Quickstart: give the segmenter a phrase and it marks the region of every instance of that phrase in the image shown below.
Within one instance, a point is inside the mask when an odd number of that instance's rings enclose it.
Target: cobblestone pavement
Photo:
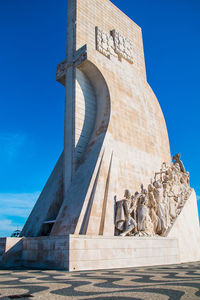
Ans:
[[[192,263],[177,265],[150,267],[107,270],[96,271],[78,272],[70,273],[65,271],[45,270],[0,270],[0,299],[65,299],[149,299],[147,300],[164,299],[177,300],[200,299],[200,262]]]

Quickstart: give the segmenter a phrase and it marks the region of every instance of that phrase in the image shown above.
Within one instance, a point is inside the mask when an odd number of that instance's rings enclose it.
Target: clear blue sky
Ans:
[[[63,148],[64,94],[64,88],[55,80],[56,68],[57,64],[65,58],[66,44],[67,0],[8,0],[0,2],[0,97],[1,101],[0,118],[0,236],[9,234],[18,226],[22,227],[39,193],[42,189],[56,162]],[[165,116],[169,134],[171,149],[171,153],[181,152],[183,161],[191,176],[191,186],[195,188],[197,195],[200,195],[199,177],[200,165],[200,123],[199,119],[200,109],[200,83],[199,79],[200,65],[200,0],[113,0],[112,2],[131,18],[142,28],[148,81],[158,98]]]

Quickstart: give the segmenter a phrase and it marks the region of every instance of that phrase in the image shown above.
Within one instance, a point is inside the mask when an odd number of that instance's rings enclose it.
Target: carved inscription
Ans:
[[[111,31],[110,34],[109,34],[103,30],[102,30],[97,27],[96,28],[96,49],[105,56],[110,59],[112,56],[117,57],[118,57],[120,61],[122,57],[123,58],[126,59],[129,63],[133,63],[133,47],[131,42],[129,39],[125,38],[115,30]]]

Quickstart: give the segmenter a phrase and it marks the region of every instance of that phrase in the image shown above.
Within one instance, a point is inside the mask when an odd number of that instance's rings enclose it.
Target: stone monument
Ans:
[[[141,29],[130,19],[108,0],[68,0],[67,49],[66,59],[57,65],[56,80],[65,87],[64,150],[31,213],[22,231],[21,238],[15,239],[1,239],[2,265],[51,268],[59,268],[71,270],[80,270],[127,267],[162,264],[168,264],[199,260],[200,256],[199,244],[200,236],[195,192],[189,187],[189,174],[185,169],[178,153],[171,162],[171,157],[167,131],[164,117],[157,99],[147,82]]]

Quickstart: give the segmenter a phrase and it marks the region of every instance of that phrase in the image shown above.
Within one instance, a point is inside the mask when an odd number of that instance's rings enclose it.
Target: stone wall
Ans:
[[[180,214],[177,218],[170,231],[168,235],[169,238],[177,238],[179,243],[180,259],[182,263],[190,261],[200,261],[200,234],[199,219],[198,212],[196,195],[194,189],[191,195],[185,204]]]
[[[68,269],[69,255],[69,237],[65,236],[66,237],[49,237],[27,238],[23,238],[23,244],[22,265],[25,267],[32,267],[52,269],[52,268],[61,269]]]
[[[136,238],[102,237],[80,236],[70,235],[70,258],[69,271],[84,270],[105,269],[133,267],[157,265],[172,264],[180,263],[178,242],[176,238]]]
[[[23,242],[22,244],[23,239],[22,238],[6,237],[4,238],[0,238],[0,267],[14,267],[21,266],[22,262],[21,257],[22,259]]]
[[[108,0],[77,0],[77,50],[87,43],[88,60],[95,64],[104,77],[109,89],[111,101],[111,116],[105,143],[105,149],[110,148],[112,149],[116,158],[115,167],[116,171],[113,175],[113,179],[116,183],[115,190],[117,196],[122,198],[124,189],[128,186],[132,186],[133,190],[137,190],[142,182],[145,185],[149,182],[154,172],[159,170],[161,163],[165,161],[170,162],[170,151],[167,131],[164,118],[157,99],[146,80],[146,75],[143,45],[141,28],[137,25]],[[122,57],[120,60],[112,55],[110,59],[101,53],[96,49],[95,30],[97,26],[109,35],[111,31],[115,29],[125,38],[132,42],[133,63],[132,64]]]

